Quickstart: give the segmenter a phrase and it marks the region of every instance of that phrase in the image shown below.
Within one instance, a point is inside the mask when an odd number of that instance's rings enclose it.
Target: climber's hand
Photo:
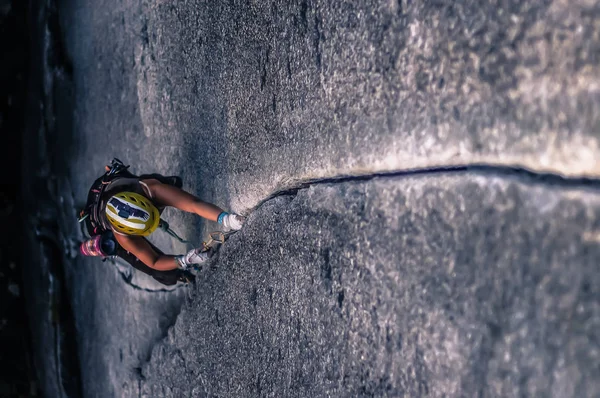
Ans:
[[[232,230],[236,231],[241,229],[245,221],[245,217],[235,214],[227,214],[222,217],[220,217],[220,223],[224,226],[226,230]]]
[[[197,248],[191,250],[184,255],[177,256],[175,257],[181,269],[188,269],[194,265],[201,264],[207,261],[212,255],[212,251],[203,251],[203,248]]]

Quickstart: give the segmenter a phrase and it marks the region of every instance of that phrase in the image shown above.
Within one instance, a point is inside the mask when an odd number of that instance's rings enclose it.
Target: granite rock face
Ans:
[[[301,1],[222,2],[186,1],[175,4],[162,1],[62,1],[60,5],[67,52],[75,64],[76,138],[71,145],[79,170],[104,163],[111,153],[140,167],[185,175],[192,189],[209,199],[245,212],[251,209],[273,190],[292,185],[298,180],[477,163],[514,166],[572,176],[598,176],[599,67],[600,23],[599,3],[590,0],[429,2],[364,0],[359,2]],[[108,142],[121,142],[105,151],[98,151]],[[72,178],[88,181],[93,175]]]
[[[38,5],[48,12],[50,22],[38,30],[45,75],[30,86],[41,91],[39,102],[32,101],[31,121],[39,119],[40,140],[27,139],[28,158],[44,157],[42,171],[31,165],[24,174],[34,176],[29,204],[40,198],[33,188],[42,186],[54,197],[59,253],[64,257],[64,290],[72,308],[84,396],[178,396],[182,393],[244,396],[377,395],[518,395],[593,396],[598,394],[598,241],[598,165],[600,8],[595,0],[425,2],[399,1],[241,1],[59,0]],[[131,279],[113,264],[73,257],[80,238],[75,217],[91,183],[115,155],[131,165],[134,172],[182,175],[185,189],[226,209],[249,214],[249,223],[224,246],[217,260],[201,274],[191,300],[182,307],[187,288],[166,292],[135,271]],[[169,209],[164,215],[173,227],[197,246],[216,225]],[[565,175],[567,179],[539,179],[508,173],[510,168]],[[47,272],[32,261],[30,272],[38,287],[49,289]],[[442,172],[442,168],[487,164],[489,173]],[[156,242],[166,252],[181,253],[188,248],[160,236]],[[39,337],[48,321],[43,302],[39,303]],[[352,178],[387,173],[397,176],[359,181]],[[349,180],[328,185],[323,180],[345,176]],[[305,181],[318,182],[291,193]],[[279,190],[290,192],[264,201]],[[50,344],[40,340],[39,352]],[[399,178],[414,169],[421,173]]]
[[[600,392],[597,370],[600,365],[600,349],[597,338],[600,321],[600,276],[597,259],[600,254],[600,198],[595,190],[571,189],[505,176],[458,174],[414,178],[379,178],[368,181],[318,185],[273,199],[254,212],[244,229],[229,240],[210,270],[206,270],[193,295],[165,342],[154,347],[150,363],[144,368],[144,396],[520,396],[597,396]]]
[[[142,123],[146,137],[162,136],[176,129],[191,156],[204,157],[219,170],[227,169],[227,185],[234,208],[249,209],[267,193],[296,180],[477,163],[510,165],[574,176],[600,174],[598,135],[600,96],[598,54],[600,50],[600,10],[596,1],[485,1],[449,2],[373,1],[352,2],[309,1],[211,2],[191,1],[176,7],[167,2],[142,2],[142,37],[136,50],[137,89]],[[196,146],[185,138],[189,136],[200,138]],[[206,145],[217,148],[206,156]]]

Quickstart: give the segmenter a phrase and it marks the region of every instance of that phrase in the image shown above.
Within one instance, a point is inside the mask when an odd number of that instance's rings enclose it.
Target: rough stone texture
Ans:
[[[23,223],[24,260],[25,292],[32,329],[35,365],[43,394],[49,397],[110,396],[133,396],[138,392],[139,367],[148,360],[153,344],[161,339],[177,317],[185,292],[181,287],[170,292],[152,291],[164,287],[136,273],[128,285],[119,269],[109,262],[103,263],[98,259],[83,259],[77,256],[79,243],[84,239],[76,219],[93,178],[102,173],[103,162],[77,170],[77,160],[95,150],[101,160],[109,160],[113,156],[110,144],[105,143],[78,153],[86,131],[76,132],[82,107],[86,110],[85,91],[85,76],[92,76],[85,68],[89,60],[75,57],[66,43],[73,32],[65,21],[67,15],[64,8],[55,9],[52,2],[33,1],[32,6],[31,26],[32,46],[31,77],[29,84],[28,130],[23,139],[24,155],[22,174],[23,208],[27,216]],[[95,109],[108,121],[113,120],[108,115],[118,111],[99,107]],[[62,3],[69,11],[78,12],[72,5]],[[135,284],[150,290],[136,289]]]
[[[471,163],[506,164],[565,174],[597,176],[600,172],[598,157],[599,90],[600,10],[596,1],[512,1],[414,2],[402,0],[349,2],[313,1],[208,2],[192,1],[182,3],[143,1],[141,36],[135,53],[139,107],[145,135],[150,138],[182,134],[175,139],[194,157],[204,157],[219,170],[227,169],[227,186],[234,208],[249,209],[267,193],[293,180]],[[176,145],[162,152],[176,156],[182,148]]]
[[[573,188],[530,186],[488,176],[435,177],[316,187],[264,204],[245,229],[227,244],[216,269],[205,274],[190,310],[184,311],[167,342],[155,351],[144,384],[134,369],[144,365],[152,346],[174,321],[185,292],[153,293],[130,288],[113,265],[72,259],[74,245],[81,236],[75,228],[75,209],[85,198],[90,183],[114,155],[133,165],[134,171],[183,175],[185,188],[206,200],[235,211],[249,211],[276,189],[306,179],[474,163],[516,166],[574,176],[598,177],[598,58],[600,10],[596,1],[411,2],[235,1],[57,0],[59,22],[40,28],[40,40],[58,39],[67,68],[47,65],[42,102],[33,106],[32,117],[41,117],[42,138],[27,155],[35,157],[40,147],[49,159],[39,171],[28,168],[26,175],[36,175],[54,195],[64,253],[68,298],[72,299],[84,395],[101,396],[165,395],[196,389],[241,396],[318,394],[322,392],[384,395],[389,384],[392,391],[435,396],[443,387],[450,394],[471,396],[476,393],[550,392],[560,396],[597,395],[598,345],[597,193]],[[170,211],[166,216],[176,229],[196,244],[216,225]],[[32,264],[36,286],[48,289],[47,274]],[[40,316],[39,337],[49,322],[41,299]],[[162,239],[160,247],[180,253],[184,247]],[[302,240],[304,233],[322,231],[323,239]],[[157,288],[136,274],[138,285]]]
[[[82,1],[62,0],[67,49],[75,63],[78,138],[73,151],[80,167],[105,163],[105,152],[96,150],[107,142],[122,142],[113,152],[137,165],[185,174],[193,189],[211,200],[228,204],[238,211],[250,209],[272,190],[298,179],[475,163],[506,164],[570,175],[598,176],[598,97],[600,10],[596,1],[492,1],[446,2],[372,1],[351,2],[307,1],[214,2],[198,1]]]
[[[204,273],[191,301],[186,305],[165,342],[155,347],[150,364],[144,370],[143,396],[299,396],[520,396],[591,397],[600,395],[598,328],[600,324],[600,241],[600,196],[595,192],[544,185],[507,178],[466,174],[452,176],[377,179],[365,182],[318,185],[268,202],[253,214],[244,229],[227,242],[213,268]]]

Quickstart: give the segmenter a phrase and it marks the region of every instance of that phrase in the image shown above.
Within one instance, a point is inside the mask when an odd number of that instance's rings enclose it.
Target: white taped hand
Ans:
[[[241,229],[245,221],[245,217],[235,214],[226,214],[222,219],[222,225],[228,230],[234,230],[236,231]]]
[[[176,259],[182,269],[187,269],[192,266],[196,264],[201,264],[207,261],[210,257],[210,251],[203,252],[201,248],[197,248],[191,250],[184,255],[176,256]]]

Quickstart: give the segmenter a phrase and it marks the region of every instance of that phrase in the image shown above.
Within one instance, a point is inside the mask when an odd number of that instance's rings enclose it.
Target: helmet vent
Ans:
[[[147,198],[135,192],[125,192],[114,196],[107,201],[105,210],[108,220],[115,229],[124,233],[134,235],[147,236],[157,228],[160,221],[160,217],[159,212],[151,201]]]

